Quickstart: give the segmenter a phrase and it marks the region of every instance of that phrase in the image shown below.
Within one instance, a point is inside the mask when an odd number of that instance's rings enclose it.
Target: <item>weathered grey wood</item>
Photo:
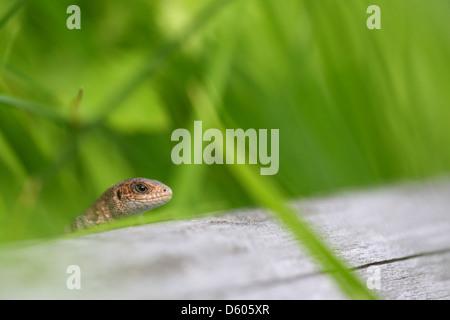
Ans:
[[[2,250],[0,264],[0,298],[20,298],[97,299],[101,298],[192,299],[335,299],[344,298],[328,276],[321,274],[286,231],[260,209],[230,212],[219,216],[133,227],[11,250]],[[380,290],[374,289],[381,296],[388,299],[450,299],[450,181],[446,181],[387,187],[374,190],[343,193],[336,195],[294,202],[293,206],[304,211],[306,217],[326,240],[356,271],[364,282],[372,276],[375,268],[380,272]],[[81,269],[81,290],[69,290],[66,286],[67,275],[66,268],[70,265],[78,265]]]

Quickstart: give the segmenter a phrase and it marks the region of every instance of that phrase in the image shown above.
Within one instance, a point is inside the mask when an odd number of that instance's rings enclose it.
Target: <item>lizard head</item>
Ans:
[[[111,187],[113,194],[121,215],[128,215],[132,214],[143,213],[167,203],[172,197],[172,190],[164,184],[156,180],[152,180],[144,178],[131,178],[133,179],[126,180]]]

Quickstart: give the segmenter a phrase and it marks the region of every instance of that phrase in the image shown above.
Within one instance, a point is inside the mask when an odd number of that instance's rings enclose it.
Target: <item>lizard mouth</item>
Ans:
[[[163,205],[172,199],[172,192],[169,187],[167,192],[162,194],[160,193],[153,194],[152,196],[147,196],[140,198],[136,198],[129,202],[127,205],[132,211],[136,213],[140,212],[143,213],[148,211],[152,209]]]
[[[172,199],[172,191],[169,187],[165,187],[161,189],[164,192],[154,194],[151,198],[150,202],[162,202],[162,205]]]
[[[157,204],[157,206],[164,204],[169,201],[170,201],[172,197],[172,193],[168,194],[157,196],[151,199],[151,203],[153,203]]]

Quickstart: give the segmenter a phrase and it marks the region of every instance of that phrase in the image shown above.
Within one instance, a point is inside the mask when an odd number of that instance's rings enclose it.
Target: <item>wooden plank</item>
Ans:
[[[0,298],[20,298],[97,299],[102,298],[173,299],[344,299],[328,276],[321,274],[289,234],[261,209],[231,211],[223,215],[184,221],[177,221],[127,228],[13,250],[3,250],[0,262]],[[412,184],[363,191],[342,193],[337,195],[293,202],[293,206],[304,212],[306,217],[330,245],[354,268],[364,282],[368,281],[381,296],[388,299],[450,299],[450,221],[449,217],[450,199],[450,181],[432,183]],[[69,275],[65,272],[69,265],[78,265],[81,271],[81,290],[69,290],[65,284]]]

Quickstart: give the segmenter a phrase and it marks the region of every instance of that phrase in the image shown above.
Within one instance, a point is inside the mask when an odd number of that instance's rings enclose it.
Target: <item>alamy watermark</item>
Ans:
[[[66,25],[69,30],[77,29],[81,29],[81,11],[79,6],[75,5],[71,5],[67,8],[66,13],[71,15],[66,19]]]
[[[371,30],[377,29],[381,29],[381,10],[379,6],[375,5],[371,5],[367,8],[366,13],[371,15],[367,18],[366,24],[367,28]]]
[[[67,278],[66,283],[66,285],[69,290],[77,289],[81,289],[81,270],[79,266],[77,265],[69,265],[66,270],[66,273],[71,275]]]
[[[177,129],[172,132],[171,140],[180,142],[173,147],[171,154],[171,159],[174,164],[200,164],[204,163],[209,165],[214,164],[245,164],[247,159],[249,164],[261,164],[260,175],[273,175],[277,173],[279,169],[279,129],[270,129],[270,153],[269,150],[269,136],[268,129],[260,129],[258,130],[251,128],[245,131],[241,128],[235,129],[225,129],[225,138],[223,132],[215,128],[206,129],[203,133],[203,126],[202,121],[194,121],[193,136],[189,130],[182,128]],[[204,142],[208,143],[203,147]]]
[[[381,270],[379,266],[369,266],[366,271],[368,275],[366,282],[366,285],[368,289],[373,290],[380,290],[381,288]]]
[[[67,28],[71,30],[76,29],[81,29],[81,11],[79,6],[75,5],[71,5],[66,8],[66,13],[71,15],[66,19],[66,24]],[[371,30],[376,29],[381,29],[381,11],[379,6],[375,5],[371,5],[366,9],[366,13],[370,15],[366,21],[367,28]]]

